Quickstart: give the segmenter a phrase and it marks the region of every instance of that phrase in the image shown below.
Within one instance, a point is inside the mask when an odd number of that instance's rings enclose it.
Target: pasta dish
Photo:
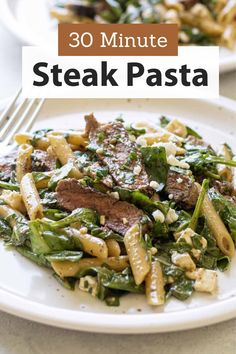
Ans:
[[[127,1],[121,0],[100,0],[96,1],[92,0],[59,0],[54,1],[50,11],[52,17],[63,23],[89,23],[93,22],[104,23],[176,23],[179,27],[179,42],[183,45],[191,44],[202,45],[218,45],[233,49],[236,41],[236,4],[235,0],[131,0]]]
[[[91,114],[85,117],[85,130],[59,130],[45,129],[30,133],[20,133],[14,136],[19,148],[0,158],[0,234],[7,248],[15,250],[40,266],[50,269],[58,281],[68,289],[78,288],[104,301],[110,306],[119,306],[120,297],[128,293],[145,294],[148,305],[161,306],[172,296],[180,300],[186,300],[194,291],[212,293],[217,292],[217,270],[226,271],[235,252],[236,230],[236,195],[233,182],[233,169],[236,165],[231,148],[225,143],[216,151],[204,141],[198,133],[180,121],[162,116],[159,124],[139,121],[129,125],[120,117],[108,123],[101,123]]]

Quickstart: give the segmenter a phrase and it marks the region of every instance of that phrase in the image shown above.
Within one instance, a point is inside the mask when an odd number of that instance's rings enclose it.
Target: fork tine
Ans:
[[[45,101],[45,99],[41,99],[40,101],[39,99],[38,105],[37,105],[35,110],[30,118],[28,122],[24,128],[24,131],[27,132],[31,130],[32,126],[40,111]]]
[[[27,101],[27,99],[24,100],[24,101],[19,104],[19,106],[18,106],[10,117],[3,129],[1,130],[0,134],[0,138],[2,141],[7,134],[9,130],[17,120],[19,113],[20,112]]]
[[[6,145],[10,143],[11,139],[13,138],[16,133],[27,119],[30,111],[36,101],[36,99],[34,99],[29,102],[24,110],[24,111],[20,117],[17,121],[13,128],[12,128],[4,139],[4,142]]]
[[[8,115],[10,111],[13,107],[14,105],[21,93],[22,89],[19,89],[19,90],[12,100],[5,109],[0,116],[0,128],[1,128],[3,124],[8,117]]]
[[[36,118],[40,111],[45,100],[41,98],[38,102],[36,98],[29,103],[21,117],[14,128],[10,131],[6,139],[4,139],[4,144],[9,144],[14,137],[14,135],[20,130],[21,126],[25,132],[30,130]],[[29,113],[31,110],[33,114],[29,115]],[[34,106],[33,110],[32,108],[36,102],[35,108]],[[23,127],[22,126],[24,122],[25,123],[26,123]]]

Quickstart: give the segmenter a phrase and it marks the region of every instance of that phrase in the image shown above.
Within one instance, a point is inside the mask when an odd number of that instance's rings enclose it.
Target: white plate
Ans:
[[[36,1],[28,0],[0,0],[0,19],[10,31],[24,43],[31,45],[45,45],[47,42],[50,46],[57,45],[57,34],[56,30],[57,26],[57,22],[51,19],[49,15],[49,0],[40,0]],[[236,70],[236,45],[234,51],[223,48],[220,49],[220,71],[221,73],[233,70]]]
[[[5,250],[3,244],[0,240],[0,309],[25,318],[56,326],[87,331],[114,333],[139,333],[162,332],[194,328],[222,321],[236,316],[236,259],[233,260],[230,270],[225,273],[219,273],[219,291],[215,296],[200,294],[196,294],[185,303],[172,298],[164,307],[154,309],[146,305],[144,296],[136,295],[129,295],[122,298],[120,307],[116,308],[108,307],[103,303],[87,294],[77,291],[71,292],[60,287],[49,271],[40,268],[15,252]],[[52,100],[47,101],[34,128],[77,128],[84,124],[83,117],[85,113],[95,112],[99,120],[114,119],[122,113],[126,120],[145,119],[149,121],[157,121],[159,115],[164,114],[180,118],[196,129],[214,146],[225,141],[236,150],[235,134],[236,130],[236,103],[226,99],[215,102],[195,100]]]

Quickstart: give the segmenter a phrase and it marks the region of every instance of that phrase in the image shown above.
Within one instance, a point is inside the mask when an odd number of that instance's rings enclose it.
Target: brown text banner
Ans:
[[[178,26],[175,24],[59,24],[58,29],[58,48],[59,56],[178,56]]]

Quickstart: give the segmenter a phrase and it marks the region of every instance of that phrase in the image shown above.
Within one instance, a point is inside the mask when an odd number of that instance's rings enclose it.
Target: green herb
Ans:
[[[40,129],[42,130],[38,130],[33,133],[33,136],[30,142],[32,146],[36,146],[38,141],[39,140],[45,137],[46,137],[47,134],[53,130],[51,129]]]
[[[161,116],[160,119],[160,125],[163,129],[164,128],[170,123],[170,119],[169,119],[165,116]]]
[[[196,137],[198,139],[202,139],[201,135],[200,135],[194,130],[188,126],[186,126],[188,137],[190,135]]]
[[[15,184],[13,184],[9,182],[0,181],[0,188],[7,190],[18,191],[20,191],[20,189],[19,185]]]
[[[191,229],[195,231],[197,226],[198,221],[200,214],[203,202],[209,186],[209,180],[205,179],[202,184],[201,190],[195,207],[191,220],[189,226]]]
[[[164,189],[167,178],[169,167],[167,161],[165,148],[163,147],[142,147],[141,150],[142,155],[146,170],[150,181],[156,181],[158,184],[158,188],[155,190],[158,192]]]
[[[146,130],[144,129],[139,129],[135,128],[131,125],[127,127],[126,126],[126,131],[130,134],[128,135],[132,135],[136,137],[136,138],[144,134],[146,134]]]
[[[206,45],[210,45],[214,44],[209,36],[202,32],[198,29],[195,26],[194,28],[186,25],[185,25],[181,27],[181,31],[185,32],[189,38],[189,42],[195,44],[204,46]]]
[[[47,180],[51,178],[51,173],[49,172],[32,172],[32,176],[34,180],[35,183],[40,182],[44,180]]]

